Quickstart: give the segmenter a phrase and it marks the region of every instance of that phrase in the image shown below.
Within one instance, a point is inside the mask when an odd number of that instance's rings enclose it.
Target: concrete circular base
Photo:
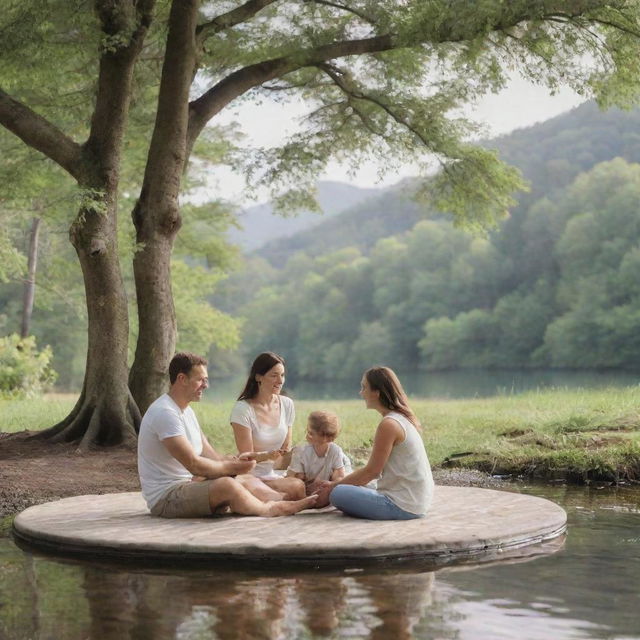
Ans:
[[[475,562],[509,556],[509,551],[556,538],[566,531],[566,513],[561,507],[545,499],[515,493],[474,488],[438,486],[430,512],[426,518],[408,521],[371,521],[348,517],[330,507],[324,510],[307,510],[293,516],[274,518],[232,516],[171,520],[150,516],[140,493],[130,493],[78,496],[30,507],[17,516],[13,524],[15,537],[31,546],[57,553],[146,562],[170,561],[223,562],[278,565],[355,566],[374,562],[425,561],[436,565],[470,559]]]

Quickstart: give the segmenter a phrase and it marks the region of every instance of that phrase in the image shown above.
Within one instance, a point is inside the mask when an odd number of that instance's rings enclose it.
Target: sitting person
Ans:
[[[376,410],[382,417],[376,429],[371,454],[366,465],[341,479],[324,482],[318,490],[318,504],[324,504],[329,494],[331,504],[351,516],[376,520],[405,520],[424,517],[432,501],[434,490],[434,483],[430,466],[420,432],[420,423],[409,406],[407,397],[395,373],[387,367],[373,367],[363,374],[360,394],[368,408]],[[374,478],[379,478],[376,490],[365,486]]]
[[[283,460],[291,446],[293,425],[295,418],[294,402],[288,397],[281,394],[285,379],[285,365],[282,357],[272,352],[263,352],[255,358],[243,390],[231,411],[230,420],[240,459],[255,460],[257,463],[250,473],[255,478],[250,488],[254,494],[265,500],[276,499],[296,500],[305,497],[305,487],[301,481],[292,477],[286,477],[275,468],[285,468]]]
[[[138,467],[142,493],[152,514],[166,518],[199,517],[228,512],[247,515],[268,516],[290,515],[315,504],[316,495],[295,501],[264,501],[251,492],[253,477],[249,475],[257,462],[219,454],[212,447],[203,433],[190,403],[199,401],[209,385],[205,359],[191,353],[177,353],[169,365],[170,390],[150,405],[141,422],[138,443]]]
[[[308,444],[295,447],[290,464],[287,471],[287,476],[293,476],[304,481],[307,495],[313,494],[323,481],[336,481],[351,473],[351,464],[349,459],[334,441],[338,436],[340,429],[338,417],[333,413],[326,411],[314,411],[308,416],[306,438]],[[317,504],[315,506],[326,506]]]

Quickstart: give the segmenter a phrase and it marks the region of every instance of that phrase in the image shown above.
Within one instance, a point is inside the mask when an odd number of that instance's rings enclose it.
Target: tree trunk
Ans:
[[[35,284],[37,267],[39,230],[41,222],[41,218],[35,217],[32,222],[29,239],[28,256],[28,272],[27,277],[24,282],[21,333],[21,338],[26,338],[29,334],[35,294]]]
[[[151,224],[154,209],[166,209],[167,205],[151,204],[148,199],[141,197],[135,208],[133,216],[137,232],[137,242],[144,247],[135,253],[133,261],[139,329],[134,362],[129,374],[129,387],[141,412],[145,412],[149,405],[166,390],[168,382],[168,365],[174,353],[176,340],[176,319],[171,286],[170,262],[174,239],[179,225],[179,215],[176,202],[174,214],[175,227],[163,229]]]
[[[78,442],[81,451],[94,445],[134,444],[141,417],[127,386],[128,335],[129,328],[127,303],[117,248],[117,198],[122,149],[129,108],[134,67],[153,17],[155,0],[94,0],[93,4],[102,37],[95,102],[88,139],[79,145],[55,125],[0,89],[0,122],[27,144],[56,162],[76,180],[85,203],[71,226],[69,235],[82,267],[88,314],[88,352],[83,390],[71,414],[61,422],[35,436],[57,441]],[[174,4],[183,6],[183,0]]]
[[[134,398],[143,413],[150,403],[166,390],[168,366],[175,349],[176,337],[176,322],[170,281],[170,259],[174,241],[181,224],[178,200],[182,177],[187,158],[187,140],[190,90],[197,63],[195,34],[198,22],[199,0],[183,0],[172,3],[158,102],[157,116],[150,146],[141,194],[132,215],[139,247],[135,254],[133,262],[138,307],[139,333],[134,362],[130,371],[129,384]]]
[[[55,426],[40,433],[38,437],[49,438],[53,441],[79,442],[79,450],[84,451],[93,445],[106,446],[121,444],[134,445],[140,421],[140,413],[129,391],[127,383],[128,327],[127,301],[118,258],[116,232],[115,197],[111,197],[106,211],[90,209],[82,211],[70,229],[70,239],[75,248],[82,268],[88,311],[88,349],[84,385],[79,399],[69,416]]]

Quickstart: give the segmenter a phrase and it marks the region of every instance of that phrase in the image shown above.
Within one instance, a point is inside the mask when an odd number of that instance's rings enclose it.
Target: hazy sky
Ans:
[[[486,125],[489,137],[500,135],[518,128],[527,127],[560,114],[580,104],[585,99],[566,88],[552,96],[548,88],[533,85],[520,78],[514,78],[502,93],[485,97],[467,116]],[[288,131],[295,130],[299,118],[305,114],[308,108],[301,103],[285,105],[264,103],[260,105],[247,104],[229,111],[220,122],[241,122],[243,131],[255,146],[271,146],[277,144]],[[346,167],[333,162],[319,179],[341,181],[365,187],[385,186],[393,184],[406,176],[416,175],[417,169],[411,165],[406,165],[398,173],[390,173],[380,182],[378,175],[378,167],[374,165],[363,165],[354,177],[348,176]],[[243,197],[243,177],[226,170],[217,170],[211,177],[211,187],[207,190],[211,197],[221,196],[237,203],[254,204]],[[258,201],[268,200],[267,194],[261,194]]]

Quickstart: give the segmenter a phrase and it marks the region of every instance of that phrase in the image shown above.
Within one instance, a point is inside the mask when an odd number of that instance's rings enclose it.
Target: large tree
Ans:
[[[510,68],[553,88],[563,83],[619,101],[634,101],[639,69],[640,8],[635,0],[479,0],[247,0],[243,2],[202,2],[190,0],[94,0],[92,14],[84,1],[11,0],[0,23],[1,54],[11,62],[11,75],[0,79],[0,123],[30,146],[55,162],[75,180],[83,197],[69,232],[84,275],[89,321],[89,343],[84,390],[70,417],[46,433],[60,439],[107,444],[134,439],[139,413],[164,389],[167,365],[175,347],[176,325],[170,282],[170,255],[181,224],[180,194],[185,170],[200,138],[218,114],[241,99],[260,100],[267,94],[281,99],[302,98],[309,106],[308,123],[280,147],[236,158],[255,184],[296,187],[280,191],[277,203],[292,208],[308,202],[313,179],[330,158],[349,159],[355,166],[363,156],[375,156],[389,167],[415,157],[430,171],[434,158],[442,168],[437,178],[425,182],[425,190],[458,219],[484,226],[506,212],[520,180],[516,172],[503,166],[495,154],[468,144],[473,127],[455,114],[458,107],[505,85]],[[116,227],[120,170],[130,101],[142,88],[131,80],[137,67],[156,60],[161,62],[156,114],[138,200],[132,215],[138,242],[133,258],[139,325],[135,359],[127,380],[127,307],[118,259]],[[42,84],[56,94],[52,82],[68,87],[69,73],[91,78],[91,55],[96,60],[91,110],[55,109],[43,99]],[[77,64],[53,64],[42,54],[53,47],[74,53],[62,59]],[[153,74],[140,75],[144,85],[153,81]]]

